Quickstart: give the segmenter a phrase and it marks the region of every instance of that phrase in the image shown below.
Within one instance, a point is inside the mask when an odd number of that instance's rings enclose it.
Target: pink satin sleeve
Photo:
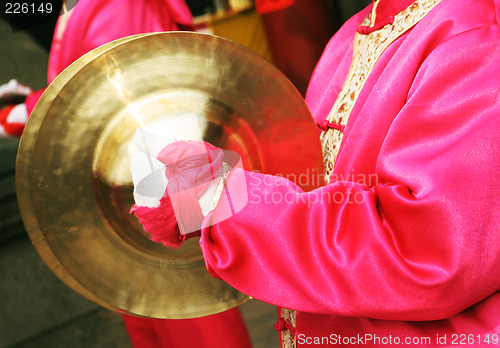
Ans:
[[[231,174],[228,180],[237,180],[239,176],[245,175],[249,200],[245,208],[233,217],[211,227],[209,221],[228,208],[222,201],[206,219],[201,239],[202,250],[209,269],[237,289],[255,298],[280,306],[305,312],[401,320],[433,320],[449,317],[486,298],[500,289],[500,210],[498,201],[500,164],[500,53],[498,28],[492,27],[467,32],[440,45],[423,62],[408,93],[406,103],[396,114],[386,114],[393,119],[389,131],[381,135],[366,129],[365,136],[382,137],[380,148],[358,149],[352,139],[339,155],[360,154],[349,168],[337,168],[335,178],[347,177],[356,167],[356,163],[374,162],[375,184],[353,180],[335,180],[328,185],[307,193],[286,179],[255,173],[239,171]],[[347,137],[356,136],[353,131]]]

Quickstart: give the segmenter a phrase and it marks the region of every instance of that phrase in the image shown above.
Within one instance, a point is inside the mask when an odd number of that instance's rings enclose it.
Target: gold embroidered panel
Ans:
[[[349,119],[350,114],[365,83],[376,62],[388,46],[395,40],[411,28],[427,14],[437,4],[442,0],[420,0],[415,2],[407,8],[395,16],[393,23],[389,23],[380,29],[367,34],[356,33],[354,41],[353,58],[346,80],[327,118],[328,121],[345,127]],[[343,132],[337,129],[329,128],[321,133],[321,139],[323,150],[325,169],[325,178],[327,184],[333,171],[343,136]],[[363,21],[362,26],[366,26],[370,24],[370,15]]]

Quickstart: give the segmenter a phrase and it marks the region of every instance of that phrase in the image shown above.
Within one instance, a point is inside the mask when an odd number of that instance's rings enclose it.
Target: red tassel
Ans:
[[[157,207],[147,207],[134,205],[130,211],[136,215],[143,227],[145,231],[151,235],[151,240],[158,243],[162,243],[168,247],[179,248],[185,240],[187,236],[181,236],[171,201],[167,194],[160,201],[160,205]]]

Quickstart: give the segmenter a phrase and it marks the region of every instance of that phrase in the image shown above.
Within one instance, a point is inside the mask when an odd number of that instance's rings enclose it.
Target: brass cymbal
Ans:
[[[290,82],[273,66],[255,53],[235,43],[215,36],[183,32],[169,32],[142,35],[111,43],[90,53],[64,71],[47,89],[32,113],[21,140],[17,163],[16,182],[21,213],[27,230],[38,252],[51,269],[71,288],[91,300],[109,309],[137,315],[159,318],[188,318],[209,315],[237,306],[249,298],[222,281],[211,277],[206,270],[197,239],[188,240],[180,249],[171,249],[150,241],[135,217],[129,214],[133,201],[133,188],[127,149],[138,127],[155,126],[158,122],[175,119],[187,114],[195,115],[204,140],[222,148],[238,152],[246,169],[298,178],[322,172],[322,159],[318,135],[309,112],[302,98]],[[305,189],[310,189],[319,183],[302,179]],[[190,133],[181,124],[172,133]]]

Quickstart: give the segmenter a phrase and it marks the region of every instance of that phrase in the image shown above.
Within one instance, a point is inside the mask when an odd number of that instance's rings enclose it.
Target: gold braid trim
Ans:
[[[223,168],[222,175],[215,190],[212,201],[212,210],[216,208],[222,196],[222,194],[224,190],[227,178],[228,177],[231,170],[231,168],[226,162],[222,162]]]
[[[394,17],[394,21],[377,30],[365,35],[356,32],[354,41],[353,58],[346,80],[338,97],[327,118],[328,121],[345,127],[353,108],[362,89],[369,75],[378,59],[390,44],[420,21],[434,6],[438,4],[441,0],[418,0]],[[320,138],[322,143],[325,169],[325,179],[327,184],[331,176],[343,136],[343,132],[334,128],[329,128],[322,132]],[[363,21],[362,26],[370,25],[370,16]]]
[[[296,348],[296,333],[286,329],[280,332],[282,345],[282,348]],[[297,328],[296,321],[296,311],[291,309],[281,308],[281,315],[282,319],[293,327],[293,328]]]

